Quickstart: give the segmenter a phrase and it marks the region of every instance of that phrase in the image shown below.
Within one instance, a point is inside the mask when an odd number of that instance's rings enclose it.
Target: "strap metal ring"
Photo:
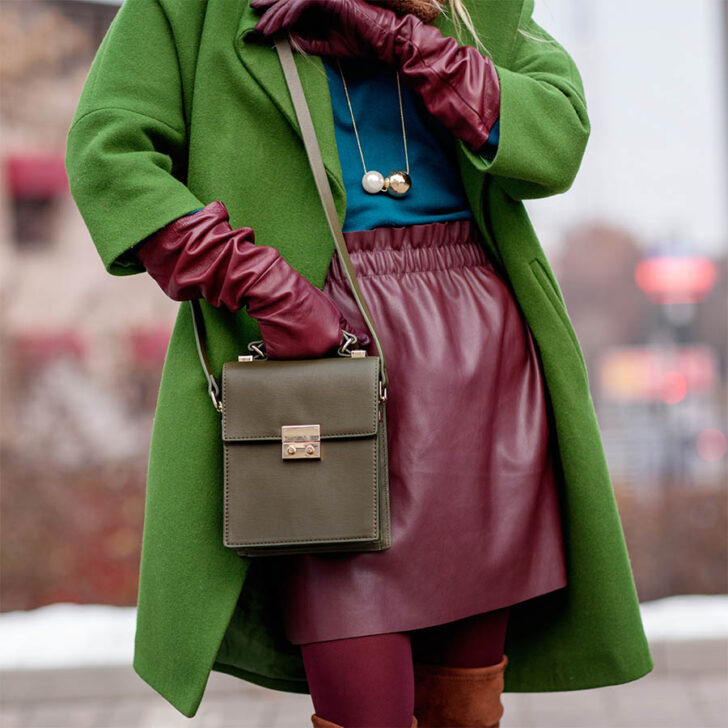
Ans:
[[[252,352],[254,359],[261,360],[268,359],[267,352],[266,354],[264,340],[260,340],[255,340],[248,343],[247,347],[250,352]]]
[[[358,339],[356,335],[343,329],[342,328],[342,332],[344,336],[344,341],[341,346],[338,347],[338,351],[339,355],[346,357],[351,357],[351,350],[358,341]]]

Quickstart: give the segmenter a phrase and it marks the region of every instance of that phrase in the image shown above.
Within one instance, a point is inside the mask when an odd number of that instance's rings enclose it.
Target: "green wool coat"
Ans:
[[[131,248],[173,219],[217,199],[226,203],[232,227],[252,226],[259,244],[272,245],[313,284],[322,288],[335,248],[317,192],[275,47],[252,31],[261,14],[242,0],[126,0],[100,44],[67,136],[66,163],[71,192],[107,272],[119,276],[145,272]],[[457,139],[457,161],[470,204],[492,259],[507,277],[537,343],[543,366],[563,473],[560,490],[569,586],[513,606],[505,650],[510,659],[504,691],[563,691],[623,683],[643,676],[654,667],[643,630],[634,581],[597,423],[584,359],[558,284],[526,213],[523,200],[563,193],[571,187],[591,132],[580,74],[565,49],[532,20],[533,0],[472,0],[466,4],[498,71],[502,90],[500,138],[496,157],[489,162]],[[134,662],[135,671],[185,716],[195,715],[212,669],[273,689],[309,693],[299,647],[286,640],[264,559],[243,559],[223,545],[221,421],[209,398],[195,344],[189,303],[181,302],[163,368],[149,456]],[[340,219],[343,224],[346,202],[327,81],[320,56],[295,56],[313,118]],[[256,322],[243,311],[234,314],[202,302],[214,374],[260,336]],[[445,34],[458,38],[452,22],[442,14],[435,23]]]

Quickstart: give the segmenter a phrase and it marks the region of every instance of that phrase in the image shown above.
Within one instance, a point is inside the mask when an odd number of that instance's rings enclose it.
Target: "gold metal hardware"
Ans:
[[[253,361],[254,357],[253,355],[238,355],[238,362],[246,362]]]
[[[321,459],[320,440],[320,424],[309,424],[307,425],[295,425],[281,426],[282,452],[282,459]]]
[[[355,349],[350,352],[351,358],[362,358],[366,357],[366,350],[362,349]]]

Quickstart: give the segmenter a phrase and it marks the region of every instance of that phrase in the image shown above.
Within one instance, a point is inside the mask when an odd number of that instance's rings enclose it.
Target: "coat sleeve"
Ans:
[[[462,151],[479,174],[490,174],[512,198],[519,200],[544,197],[565,192],[570,188],[580,167],[590,133],[590,125],[581,76],[573,60],[563,47],[532,19],[534,0],[525,0],[520,26],[526,35],[518,31],[508,63],[496,64],[501,89],[498,147],[495,156],[480,154],[461,144]]]
[[[125,0],[110,26],[94,58],[67,135],[65,161],[71,194],[82,216],[107,272],[114,275],[131,275],[145,270],[130,248],[171,221],[190,211],[205,206],[185,185],[188,140],[179,60],[168,18],[158,0]]]

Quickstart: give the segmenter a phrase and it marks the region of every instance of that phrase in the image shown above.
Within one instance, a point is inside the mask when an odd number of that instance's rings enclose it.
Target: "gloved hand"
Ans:
[[[387,63],[400,72],[401,80],[420,95],[428,111],[440,120],[453,134],[466,142],[474,152],[480,152],[500,114],[500,82],[492,60],[471,46],[458,44],[456,39],[443,35],[437,27],[427,24],[410,12],[399,16],[391,9],[370,4],[362,0],[250,0],[251,7],[266,9],[254,28],[265,36],[287,30],[306,53],[339,58],[374,58]]]
[[[230,228],[228,210],[221,201],[213,201],[197,212],[177,218],[141,242],[134,250],[139,260],[168,296],[177,301],[201,298],[218,307],[222,305],[235,312],[245,306],[248,314],[257,320],[268,356],[275,359],[320,357],[330,352],[344,342],[343,329],[356,335],[358,339],[357,347],[365,348],[371,341],[369,334],[351,327],[329,296],[312,284],[285,260],[275,247],[254,244],[254,232],[250,227]]]

